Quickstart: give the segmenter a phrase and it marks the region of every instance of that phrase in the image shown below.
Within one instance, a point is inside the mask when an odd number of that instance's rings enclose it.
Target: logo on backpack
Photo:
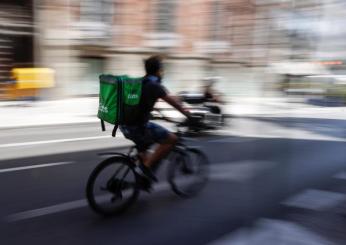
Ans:
[[[99,107],[99,111],[104,113],[108,113],[108,107],[102,104],[100,104]]]
[[[128,99],[138,99],[139,98],[138,94],[128,94]]]

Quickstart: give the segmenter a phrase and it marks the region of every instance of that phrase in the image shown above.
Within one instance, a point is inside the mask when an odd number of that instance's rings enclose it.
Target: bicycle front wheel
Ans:
[[[112,157],[100,163],[91,174],[87,182],[86,195],[89,206],[97,213],[103,215],[111,215],[121,213],[131,206],[136,200],[139,194],[139,189],[137,183],[137,176],[131,167],[128,159],[124,157]]]
[[[184,197],[188,197],[196,195],[197,193],[201,191],[207,182],[209,177],[209,163],[208,159],[205,154],[201,151],[197,149],[193,148],[188,148],[186,152],[177,152],[175,157],[171,163],[168,169],[168,180],[170,184],[173,191],[180,196]]]

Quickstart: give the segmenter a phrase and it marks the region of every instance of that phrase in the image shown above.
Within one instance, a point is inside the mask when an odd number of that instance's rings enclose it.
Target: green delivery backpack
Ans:
[[[116,132],[119,125],[128,125],[135,124],[139,114],[140,110],[139,105],[142,92],[142,77],[134,78],[126,75],[116,76],[108,74],[103,74],[99,76],[100,87],[99,98],[99,105],[97,117],[101,119],[102,130],[105,131],[105,126],[104,121],[114,125],[112,136],[115,137]]]

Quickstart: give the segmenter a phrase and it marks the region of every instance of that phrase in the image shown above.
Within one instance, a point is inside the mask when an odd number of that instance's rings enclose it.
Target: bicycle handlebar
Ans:
[[[164,116],[161,109],[156,108],[153,110],[157,112],[161,115],[159,116],[153,116],[152,114],[152,119],[157,120],[161,120],[169,122],[176,124],[176,126],[202,126],[201,117],[199,116],[192,116],[187,119],[188,120],[181,121],[177,121],[170,118],[166,116]]]
[[[152,119],[157,120],[161,120],[169,122],[176,124],[180,124],[181,122],[174,120],[168,117],[163,115],[162,112],[162,110],[157,108],[156,109],[155,107],[153,111],[157,112],[161,115],[160,116],[156,116],[152,115]]]

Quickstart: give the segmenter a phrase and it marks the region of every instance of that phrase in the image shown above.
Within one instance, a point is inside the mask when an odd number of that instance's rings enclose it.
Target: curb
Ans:
[[[21,128],[31,128],[48,127],[54,127],[62,125],[66,126],[78,124],[83,125],[90,124],[94,124],[99,123],[98,121],[92,122],[81,121],[79,122],[75,122],[57,123],[50,123],[38,124],[26,125],[8,126],[0,126],[0,130],[16,129]],[[101,126],[100,127],[101,129]]]

